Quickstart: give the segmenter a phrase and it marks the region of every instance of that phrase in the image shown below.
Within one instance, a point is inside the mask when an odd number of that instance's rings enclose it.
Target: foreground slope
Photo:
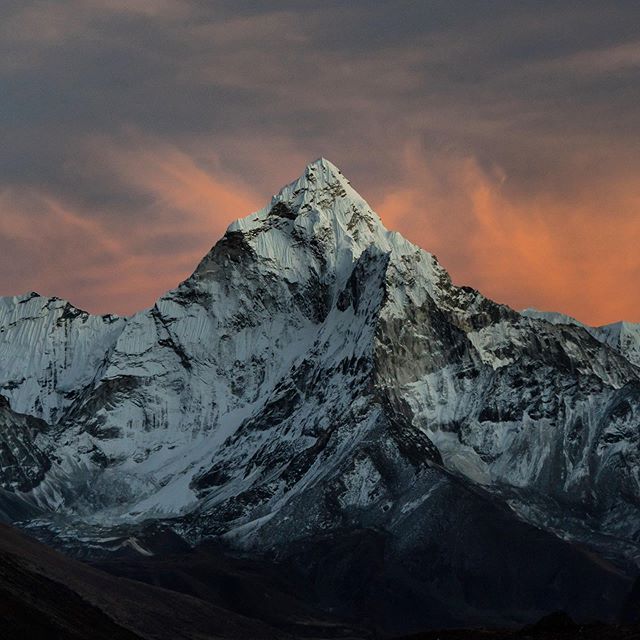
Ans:
[[[136,581],[118,578],[70,559],[4,525],[0,525],[0,615],[3,637],[12,637],[75,640],[95,639],[132,640],[147,638],[173,640],[177,638],[207,640],[222,638],[254,640],[259,639],[294,638],[288,634],[207,601]]]
[[[317,597],[333,608],[342,584],[353,584],[341,600],[352,613],[371,600],[373,583],[381,609],[376,623],[394,629],[409,610],[418,616],[405,625],[528,621],[560,605],[578,616],[616,617],[638,561],[640,371],[629,348],[621,349],[610,333],[519,314],[467,287],[455,287],[435,257],[388,230],[332,163],[319,159],[260,211],[234,223],[189,279],[148,309],[128,319],[89,316],[62,302],[32,295],[2,300],[0,327],[0,387],[12,413],[45,422],[36,433],[24,429],[8,447],[31,482],[18,486],[7,477],[3,484],[8,494],[42,513],[39,520],[97,543],[115,526],[136,528],[149,519],[161,519],[192,542],[217,536],[236,549],[276,556],[302,572],[322,566]],[[365,579],[369,557],[376,558],[383,583]]]

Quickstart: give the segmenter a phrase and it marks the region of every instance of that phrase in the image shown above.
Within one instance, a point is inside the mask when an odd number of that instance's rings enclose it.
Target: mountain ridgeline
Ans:
[[[234,554],[269,559],[312,586],[307,599],[321,609],[387,632],[407,632],[428,627],[524,624],[560,608],[578,619],[616,620],[629,605],[640,556],[640,330],[629,323],[591,329],[559,314],[519,313],[467,287],[456,287],[435,257],[388,229],[332,163],[319,159],[259,211],[232,224],[187,280],[133,317],[92,316],[59,299],[32,294],[0,300],[0,516],[80,557],[107,557],[125,545],[143,555],[157,553],[145,545],[145,531],[162,526],[193,546],[212,539]]]

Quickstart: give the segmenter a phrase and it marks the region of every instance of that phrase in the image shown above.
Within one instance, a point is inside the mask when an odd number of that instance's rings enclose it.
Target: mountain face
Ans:
[[[452,281],[435,257],[388,229],[333,164],[319,159],[259,211],[232,224],[190,277],[149,309],[128,318],[90,316],[63,301],[32,295],[0,299],[0,514],[97,549],[110,531],[143,529],[150,520],[161,521],[192,543],[215,537],[238,551],[269,555],[315,582],[317,602],[389,629],[409,630],[423,625],[522,622],[561,607],[580,617],[615,618],[640,563],[640,329],[628,324],[595,329],[534,313],[518,313]]]

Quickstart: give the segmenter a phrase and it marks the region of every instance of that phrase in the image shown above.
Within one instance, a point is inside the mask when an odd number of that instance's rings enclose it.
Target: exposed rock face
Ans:
[[[5,491],[27,493],[40,484],[51,466],[51,461],[41,448],[48,449],[51,445],[44,440],[47,427],[46,422],[30,416],[17,414],[11,410],[9,403],[6,398],[0,395],[0,468],[2,472],[0,478],[0,485]],[[37,442],[40,438],[44,439],[38,446]]]
[[[329,532],[382,531],[392,563],[433,566],[433,550],[449,555],[418,581],[435,598],[434,582],[447,583],[439,598],[449,603],[449,622],[469,619],[471,608],[479,620],[525,620],[563,604],[585,614],[584,601],[610,616],[627,584],[610,567],[603,569],[555,537],[584,543],[630,572],[638,560],[639,506],[640,334],[633,326],[617,333],[515,312],[466,287],[456,287],[434,257],[386,228],[333,164],[322,159],[308,166],[303,176],[277,194],[266,208],[234,223],[189,278],[150,308],[128,319],[90,316],[61,301],[32,295],[0,301],[0,389],[14,411],[47,423],[28,426],[24,416],[3,426],[0,483],[39,509],[55,511],[75,526],[133,525],[150,518],[171,518],[176,529],[194,541],[216,534],[238,547],[283,554],[295,542],[303,546]],[[531,555],[546,556],[545,577],[533,575],[505,613],[497,610],[498,589],[485,603],[481,581],[467,594],[463,585],[495,567],[500,552],[489,539],[496,529],[528,540],[509,562],[523,570],[502,575],[503,584],[516,585]],[[469,555],[439,539],[455,531],[457,521],[462,528],[485,522],[477,539],[467,529],[459,542]],[[600,583],[607,594],[594,603],[572,581],[585,580]],[[555,603],[537,596],[554,583]],[[553,578],[563,565],[571,567],[563,578]],[[542,529],[536,535],[521,519]]]

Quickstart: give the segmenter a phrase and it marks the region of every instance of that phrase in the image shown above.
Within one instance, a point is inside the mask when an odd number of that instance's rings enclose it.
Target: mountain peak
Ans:
[[[312,235],[325,231],[330,227],[341,236],[348,236],[355,240],[365,241],[365,235],[368,240],[366,244],[370,244],[374,236],[383,236],[388,233],[379,217],[356,191],[338,167],[325,158],[319,158],[306,166],[301,176],[281,189],[271,200],[268,206],[231,224],[228,231],[233,232],[247,232],[259,229],[265,230],[274,228],[274,222],[282,218],[291,222],[291,228]],[[275,228],[282,232],[285,227],[278,223]]]
[[[279,191],[264,208],[234,222],[228,228],[225,236],[200,263],[195,273],[202,279],[210,272],[217,272],[217,251],[225,254],[229,246],[242,247],[242,252],[249,251],[266,267],[272,268],[292,282],[306,281],[315,273],[324,273],[328,268],[341,281],[350,276],[355,261],[372,246],[380,253],[400,255],[413,254],[420,250],[398,234],[388,231],[380,218],[354,189],[346,178],[334,164],[324,158],[320,158],[306,166],[302,175]]]
[[[283,187],[278,194],[274,196],[271,204],[295,200],[300,193],[309,196],[313,194],[324,194],[324,196],[349,197],[362,200],[361,196],[351,187],[350,183],[342,173],[339,168],[328,160],[321,157],[307,165],[302,175],[296,180]],[[323,196],[322,201],[326,204],[327,198]]]
[[[321,172],[324,174],[333,176],[336,179],[345,179],[341,171],[337,166],[327,159],[323,157],[321,157],[308,164],[305,168],[305,174]]]

